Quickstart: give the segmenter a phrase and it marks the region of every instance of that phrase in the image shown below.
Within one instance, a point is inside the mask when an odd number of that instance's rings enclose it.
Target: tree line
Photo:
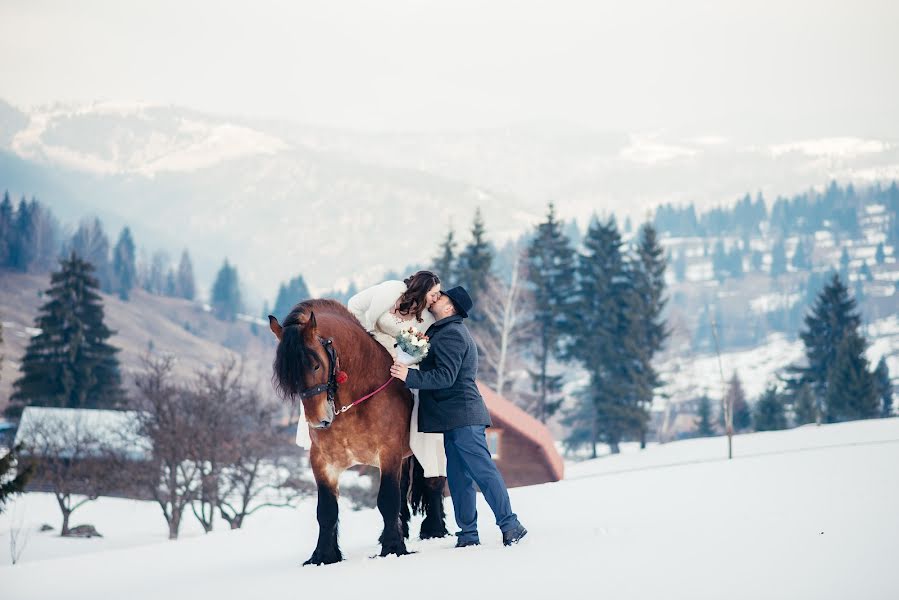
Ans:
[[[749,238],[760,233],[765,226],[774,237],[786,237],[808,235],[820,230],[832,230],[837,236],[854,237],[859,233],[858,209],[863,203],[884,205],[891,218],[888,240],[891,244],[899,239],[899,187],[895,181],[885,187],[879,184],[859,189],[850,184],[844,186],[832,181],[823,191],[812,190],[789,197],[776,197],[769,210],[762,194],[758,193],[754,201],[748,193],[731,207],[715,207],[700,214],[693,203],[677,206],[668,203],[660,205],[655,212],[653,222],[659,233],[679,237],[707,237],[728,236],[741,238],[748,243]]]
[[[832,273],[819,291],[805,317],[800,334],[805,350],[805,360],[799,364],[786,365],[777,382],[772,382],[752,404],[748,402],[738,374],[733,372],[722,402],[729,403],[733,411],[734,431],[762,431],[777,430],[813,423],[819,424],[893,416],[893,386],[885,355],[872,368],[865,354],[869,344],[861,332],[861,316],[857,309],[857,304],[838,273]],[[724,430],[723,407],[719,407],[717,423],[713,413],[713,403],[706,395],[696,401],[695,435],[702,436],[714,435]]]
[[[567,444],[595,446],[604,441],[617,453],[619,442],[629,436],[645,441],[653,391],[662,383],[651,362],[670,334],[661,317],[666,301],[664,275],[667,264],[652,223],[642,225],[637,242],[625,247],[614,218],[593,220],[577,248],[566,232],[567,226],[557,217],[554,204],[549,204],[546,216],[514,251],[510,277],[500,277],[493,268],[497,250],[486,240],[486,227],[480,209],[475,212],[468,243],[459,250],[452,228],[441,242],[431,268],[449,285],[462,284],[478,302],[469,324],[479,348],[479,377],[501,394],[511,387],[515,374],[525,370],[530,381],[530,392],[514,391],[513,396],[533,415],[544,422],[562,409],[566,365],[580,365],[589,375],[589,382],[562,416],[569,429]]]
[[[93,265],[94,273],[103,292],[117,295],[123,300],[128,300],[133,289],[140,288],[152,294],[192,299],[197,295],[192,262],[186,248],[182,253],[177,264],[173,264],[165,252],[157,251],[149,259],[139,257],[133,235],[129,227],[123,227],[115,244],[111,244],[99,218],[82,220],[70,236],[64,236],[58,221],[50,210],[36,199],[28,201],[23,196],[15,208],[7,191],[0,202],[0,267],[28,273],[44,273],[52,270],[60,257],[75,254]]]

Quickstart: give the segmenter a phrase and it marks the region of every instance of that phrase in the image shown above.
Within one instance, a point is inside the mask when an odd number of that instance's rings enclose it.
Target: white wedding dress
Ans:
[[[421,324],[414,316],[406,321],[390,312],[397,300],[406,290],[406,285],[401,281],[390,280],[364,290],[349,299],[347,307],[359,320],[364,327],[373,334],[376,340],[389,351],[392,357],[396,358],[395,337],[403,329],[413,326],[423,332],[436,321],[429,311],[423,311]],[[412,389],[414,400],[410,426],[410,447],[423,468],[425,477],[446,476],[446,458],[443,443],[443,433],[423,433],[418,431],[418,418],[419,394],[417,389]],[[296,437],[296,444],[309,450],[311,444],[307,424],[301,414]],[[416,364],[409,368],[419,368]],[[390,376],[387,372],[385,378]]]
[[[410,427],[410,447],[423,468],[425,477],[446,476],[446,457],[443,442],[443,433],[421,433],[418,429],[419,390],[411,389],[414,399]],[[426,331],[434,319],[420,323],[413,317],[409,320],[403,319],[389,311],[384,313],[378,318],[374,332],[375,337],[396,359],[395,337],[404,329],[413,326],[422,331]],[[418,364],[411,364],[409,369],[419,369]],[[431,315],[427,312],[422,315],[423,320],[425,314]]]

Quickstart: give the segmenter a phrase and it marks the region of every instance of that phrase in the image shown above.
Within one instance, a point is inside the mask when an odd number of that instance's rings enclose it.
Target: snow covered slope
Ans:
[[[455,550],[452,539],[408,543],[415,555],[374,560],[380,518],[375,510],[352,512],[344,504],[341,515],[341,542],[346,561],[327,567],[299,567],[315,544],[314,504],[310,501],[297,510],[273,509],[251,517],[244,530],[201,535],[191,523],[183,540],[165,542],[164,523],[151,504],[104,499],[86,508],[75,522],[92,521],[107,537],[102,540],[64,540],[34,531],[20,565],[0,567],[4,600],[103,598],[285,598],[296,597],[373,598],[664,598],[899,598],[899,572],[894,568],[899,528],[899,476],[899,418],[736,436],[734,461],[723,460],[727,443],[720,437],[658,445],[645,451],[585,462],[572,468],[567,481],[511,490],[513,507],[531,532],[519,546],[503,548],[486,504],[480,503],[482,547]],[[57,519],[50,497],[33,494],[18,503],[27,527]],[[11,515],[0,516],[0,546],[7,549]]]

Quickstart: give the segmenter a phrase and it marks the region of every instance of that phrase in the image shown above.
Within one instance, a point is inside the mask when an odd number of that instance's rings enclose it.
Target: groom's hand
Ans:
[[[392,376],[405,382],[407,377],[408,371],[408,366],[401,363],[395,361],[391,367],[390,372]]]

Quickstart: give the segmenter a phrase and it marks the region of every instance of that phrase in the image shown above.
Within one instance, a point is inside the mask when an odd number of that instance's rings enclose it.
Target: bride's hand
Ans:
[[[400,362],[395,362],[391,367],[390,372],[392,376],[405,382],[407,377],[408,371],[408,367]]]

